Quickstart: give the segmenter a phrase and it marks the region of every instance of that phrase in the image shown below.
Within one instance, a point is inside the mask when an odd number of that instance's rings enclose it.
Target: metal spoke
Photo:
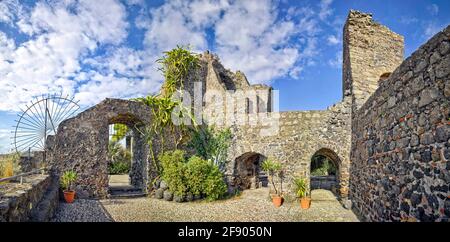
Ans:
[[[73,98],[63,97],[62,93],[57,95],[52,95],[42,96],[41,98],[31,102],[31,105],[27,105],[25,110],[21,109],[21,113],[16,121],[13,140],[13,144],[17,152],[20,152],[28,149],[31,150],[39,150],[44,151],[44,161],[46,156],[45,149],[47,136],[51,134],[56,134],[59,124],[66,119],[72,117],[80,108],[77,101],[76,103]]]

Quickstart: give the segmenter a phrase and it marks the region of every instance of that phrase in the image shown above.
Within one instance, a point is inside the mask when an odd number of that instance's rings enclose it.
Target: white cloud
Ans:
[[[77,90],[76,99],[78,99],[82,105],[91,105],[98,102],[103,99],[109,97],[119,97],[127,98],[146,95],[150,93],[157,92],[161,84],[161,75],[157,72],[156,57],[152,57],[150,53],[145,51],[140,51],[124,47],[120,47],[108,55],[90,59],[86,59],[83,63],[88,64],[95,67],[96,71],[82,72],[78,75],[81,81],[86,80],[90,81],[80,86]]]
[[[265,0],[203,0],[183,1],[179,0],[167,1],[160,6],[149,9],[143,0],[129,0],[121,2],[117,0],[98,1],[82,0],[58,0],[37,2],[34,7],[25,8],[16,0],[0,1],[1,20],[13,25],[20,31],[30,37],[23,42],[15,43],[13,37],[0,31],[0,95],[5,99],[0,104],[0,110],[16,110],[35,96],[47,93],[58,92],[74,95],[85,105],[92,105],[106,97],[128,97],[147,94],[158,90],[162,78],[154,61],[162,52],[180,45],[191,44],[195,51],[203,51],[209,48],[218,53],[226,67],[245,72],[251,83],[267,83],[276,78],[289,75],[297,79],[304,67],[315,63],[314,59],[319,50],[317,34],[322,30],[319,26],[320,20],[332,15],[331,0],[322,0],[318,6],[310,7],[290,8],[281,16],[277,1]],[[143,49],[134,49],[126,43],[129,25],[126,6],[140,6],[139,12],[134,24],[145,31]],[[100,48],[107,51],[96,53]]]
[[[342,51],[338,51],[340,52],[337,52],[334,58],[335,59],[330,59],[328,62],[329,65],[333,68],[341,68],[342,66],[343,58],[342,60],[343,56],[343,52]]]
[[[122,4],[113,0],[99,2],[84,0],[76,1],[56,1],[50,5],[43,2],[38,2],[31,12],[23,16],[17,21],[20,31],[29,34],[31,38],[18,46],[11,44],[11,40],[6,39],[5,34],[0,35],[1,47],[8,49],[0,57],[0,84],[3,88],[0,92],[0,96],[4,97],[0,105],[0,110],[18,110],[21,104],[28,102],[35,96],[46,93],[59,92],[73,94],[78,83],[74,78],[81,72],[80,59],[95,51],[102,44],[118,45],[123,42],[127,35],[126,11]],[[114,94],[120,97],[120,88]]]
[[[322,20],[324,20],[333,13],[333,8],[332,10],[331,5],[333,1],[334,0],[321,0],[319,6],[320,6],[319,17]]]
[[[329,37],[328,35],[327,41],[329,45],[336,45],[340,43],[341,41],[334,35],[330,35]]]
[[[439,6],[435,4],[432,4],[427,6],[427,10],[432,16],[433,14],[433,16],[438,14],[439,12]]]
[[[225,66],[235,69],[241,70],[249,77],[249,81],[253,83],[269,82],[274,78],[288,74],[299,58],[300,54],[297,48],[288,44],[288,39],[296,35],[298,30],[296,24],[292,21],[276,21],[277,14],[270,1],[240,1],[228,8],[220,20],[216,23],[216,33],[217,51]]]
[[[212,48],[220,57],[225,66],[234,70],[240,70],[245,72],[251,83],[267,83],[276,78],[294,73],[290,71],[305,58],[310,58],[316,46],[316,41],[314,37],[320,30],[317,19],[314,18],[314,11],[309,8],[289,8],[285,17],[279,15],[276,2],[268,0],[249,0],[245,1],[223,0],[210,0],[178,1],[168,1],[161,6],[150,11],[150,21],[143,21],[139,19],[139,26],[147,28],[145,42],[148,49],[153,53],[158,54],[164,51],[175,47],[179,44],[191,44],[198,51],[203,51],[208,48]],[[293,45],[291,39],[305,38],[304,46]],[[208,30],[213,31],[214,39],[208,43],[207,36]]]
[[[23,10],[18,0],[3,0],[1,1],[0,2],[0,22],[6,23],[7,24],[12,25],[14,20],[16,19],[16,16],[20,16],[22,14]]]
[[[190,11],[190,4],[193,4],[197,2],[177,1],[170,1],[155,9],[150,10],[151,19],[148,23],[145,39],[145,43],[148,49],[150,49],[155,55],[159,55],[162,51],[166,51],[173,48],[177,45],[186,45],[190,44],[195,50],[202,50],[207,48],[207,44],[206,35],[199,25],[201,23],[194,22],[192,17],[194,13]],[[210,21],[208,18],[204,20]]]

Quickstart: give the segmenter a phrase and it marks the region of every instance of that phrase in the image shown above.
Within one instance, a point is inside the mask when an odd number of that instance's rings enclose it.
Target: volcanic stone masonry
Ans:
[[[207,52],[200,55],[200,67],[190,72],[184,86],[193,97],[195,88],[203,94],[213,91],[236,93],[245,90],[254,90],[256,95],[238,100],[235,112],[242,114],[245,121],[268,119],[269,123],[260,122],[241,125],[236,122],[222,125],[230,127],[233,133],[233,139],[228,155],[226,178],[231,193],[236,189],[256,188],[266,183],[267,175],[260,170],[261,161],[270,157],[282,162],[286,170],[284,191],[288,197],[292,197],[291,180],[298,175],[310,179],[311,158],[317,155],[323,155],[333,162],[338,170],[336,176],[337,191],[345,207],[351,207],[365,219],[371,221],[448,221],[450,213],[449,185],[450,181],[449,114],[450,33],[449,28],[438,34],[403,62],[403,37],[372,20],[372,15],[351,10],[349,14],[344,29],[343,74],[343,97],[341,101],[325,110],[311,111],[275,112],[272,107],[273,97],[272,88],[266,85],[250,85],[244,74],[225,69],[217,56]],[[99,104],[62,123],[55,137],[49,138],[48,151],[55,175],[66,169],[75,169],[79,174],[76,190],[81,197],[107,197],[107,164],[108,124],[123,123],[134,129],[136,143],[133,147],[132,183],[146,192],[156,174],[152,169],[154,162],[138,130],[151,123],[151,110],[143,105],[133,101],[107,99]],[[202,104],[205,111],[204,119],[208,125],[221,118],[226,120],[230,113],[220,112],[227,104],[208,97]],[[155,156],[159,153],[158,139],[154,139]]]
[[[144,125],[151,123],[151,110],[143,104],[133,101],[114,99],[107,99],[99,104],[79,114],[75,117],[64,121],[59,125],[56,136],[50,138],[51,143],[47,144],[48,150],[49,161],[52,167],[52,173],[59,176],[64,170],[74,170],[78,175],[78,177],[75,189],[78,197],[85,198],[89,197],[104,198],[108,195],[108,157],[109,125],[118,123],[127,125],[133,132],[134,143],[132,152],[133,154],[133,159],[130,172],[131,184],[141,189],[145,192],[147,188],[148,178],[148,161],[147,159],[148,147],[142,136]]]
[[[450,177],[450,67],[450,26],[430,40],[401,64],[387,80],[383,81],[381,85],[355,115],[352,124],[352,137],[350,195],[356,209],[369,221],[449,221],[450,213],[450,195],[449,191]]]

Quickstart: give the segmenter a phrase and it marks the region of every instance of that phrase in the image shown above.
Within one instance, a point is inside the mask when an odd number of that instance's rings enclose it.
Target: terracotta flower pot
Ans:
[[[283,201],[283,197],[277,195],[273,195],[272,198],[273,203],[276,207],[280,207],[282,205]]]
[[[309,209],[311,204],[311,198],[301,198],[300,200],[300,204],[302,209]]]
[[[69,203],[73,203],[75,196],[75,191],[64,191],[64,197],[66,202]]]

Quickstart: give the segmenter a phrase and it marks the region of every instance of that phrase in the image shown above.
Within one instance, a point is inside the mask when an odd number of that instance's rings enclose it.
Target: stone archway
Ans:
[[[264,155],[254,152],[247,152],[236,158],[234,162],[233,172],[232,179],[229,185],[235,189],[241,190],[250,189],[254,189],[262,187],[266,187],[268,183],[268,179],[266,174],[261,170],[261,163],[267,159]]]
[[[145,189],[144,175],[144,168],[146,161],[145,151],[147,150],[147,145],[142,134],[144,125],[142,121],[134,115],[129,113],[125,114],[119,114],[115,117],[109,120],[108,125],[117,124],[122,124],[127,126],[131,130],[132,136],[133,145],[131,147],[131,151],[132,155],[131,164],[129,175],[130,181],[130,185],[137,188],[141,189]],[[109,131],[108,133],[108,139],[105,143],[108,145],[109,141]]]
[[[148,179],[148,162],[147,157],[148,151],[148,147],[142,134],[145,125],[151,123],[151,110],[146,106],[138,102],[118,99],[106,99],[95,106],[90,108],[74,117],[61,123],[54,139],[53,146],[48,148],[50,155],[50,161],[52,164],[52,172],[58,176],[66,170],[73,170],[78,174],[78,178],[75,184],[75,188],[78,197],[85,198],[105,198],[108,194],[108,157],[109,125],[116,123],[124,124],[133,129],[134,137],[132,169],[130,173],[131,180],[131,184],[142,189],[145,194],[147,191]]]
[[[310,190],[319,189],[324,189],[333,191],[335,194],[339,194],[340,188],[340,181],[342,166],[341,160],[337,154],[333,150],[326,148],[321,148],[314,153],[311,157],[310,170]]]

